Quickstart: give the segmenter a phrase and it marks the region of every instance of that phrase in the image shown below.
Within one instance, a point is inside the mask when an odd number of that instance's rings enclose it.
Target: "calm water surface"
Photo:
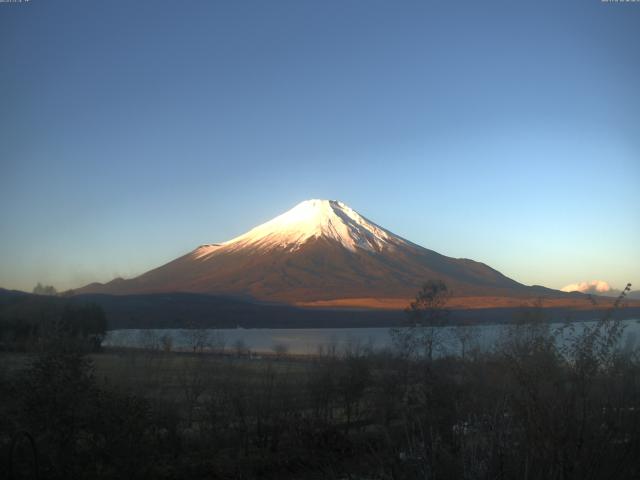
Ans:
[[[233,351],[240,349],[258,353],[281,351],[296,354],[315,354],[330,351],[341,353],[349,350],[370,348],[374,350],[383,350],[392,346],[389,328],[266,329],[208,329],[204,330],[170,329],[125,329],[108,331],[104,346],[113,346],[147,348],[159,348],[164,338],[169,338],[173,350],[192,350],[194,343],[204,343],[207,349]],[[510,326],[506,325],[484,325],[465,328],[468,339],[466,349],[476,347],[485,351],[494,347]],[[622,321],[625,327],[619,346],[626,351],[640,346],[640,318]],[[455,354],[461,352],[460,331],[454,327],[440,327],[439,330],[442,346],[440,354]],[[595,322],[582,322],[574,324],[577,333],[587,325],[593,325]],[[554,330],[566,324],[554,323],[549,327]]]

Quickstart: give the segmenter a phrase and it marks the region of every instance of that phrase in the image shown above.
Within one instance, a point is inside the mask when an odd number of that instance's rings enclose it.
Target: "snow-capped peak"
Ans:
[[[192,255],[196,258],[206,257],[207,256],[220,248],[222,246],[219,244],[204,244],[199,247],[192,252]]]
[[[301,202],[292,209],[277,217],[252,229],[248,232],[220,245],[226,250],[233,250],[249,246],[261,248],[272,248],[277,247],[295,250],[311,238],[324,237],[338,242],[348,249],[354,251],[358,248],[374,251],[380,251],[383,247],[405,241],[363,217],[342,202],[331,200],[322,200],[314,199]]]

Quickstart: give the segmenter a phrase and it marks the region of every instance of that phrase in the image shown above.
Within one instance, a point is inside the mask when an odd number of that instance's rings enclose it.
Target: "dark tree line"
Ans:
[[[52,340],[62,338],[79,342],[85,348],[95,350],[99,348],[107,329],[107,321],[103,310],[100,306],[90,303],[72,303],[68,300],[64,299],[28,295],[19,297],[0,305],[0,348],[11,350],[25,350],[47,348],[47,344]]]

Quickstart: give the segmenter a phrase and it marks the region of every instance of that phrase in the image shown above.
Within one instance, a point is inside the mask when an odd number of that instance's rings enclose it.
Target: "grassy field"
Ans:
[[[290,382],[303,381],[308,371],[308,363],[291,359],[281,360],[270,358],[251,359],[202,353],[191,353],[163,352],[147,353],[133,350],[91,355],[95,365],[95,374],[98,381],[135,394],[170,400],[179,400],[190,383],[201,383],[205,392],[211,385],[224,385],[240,381],[249,387],[259,384],[267,371],[286,376]]]
[[[286,378],[290,383],[303,383],[307,377],[311,366],[311,357],[303,357],[267,355],[256,357],[199,353],[146,351],[138,349],[106,349],[100,353],[93,353],[88,355],[93,365],[93,373],[98,384],[136,395],[171,401],[181,401],[188,383],[200,382],[206,391],[210,386],[242,382],[249,387],[259,386],[266,372]],[[29,366],[37,354],[20,352],[0,352],[1,373],[6,377],[14,376]]]

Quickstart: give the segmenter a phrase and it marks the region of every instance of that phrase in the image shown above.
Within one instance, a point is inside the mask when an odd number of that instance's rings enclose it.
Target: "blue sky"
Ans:
[[[309,198],[339,199],[390,230],[440,253],[482,261],[523,283],[558,287],[579,281],[602,279],[619,288],[628,281],[640,283],[640,5],[583,1],[385,2],[369,1],[96,1],[32,0],[25,3],[0,3],[0,286],[30,290],[39,280],[62,289],[141,273],[205,243],[229,239]]]

